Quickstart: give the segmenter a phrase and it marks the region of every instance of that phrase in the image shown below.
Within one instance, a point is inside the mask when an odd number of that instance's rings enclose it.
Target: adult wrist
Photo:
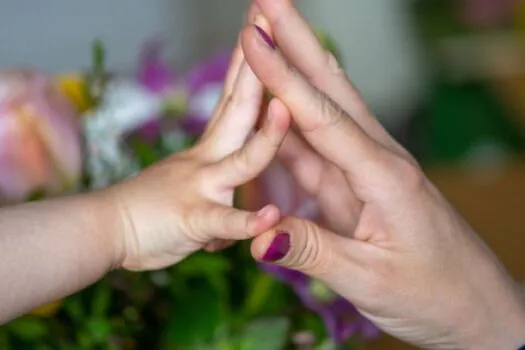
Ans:
[[[471,333],[465,344],[464,349],[469,350],[498,349],[521,350],[525,350],[525,304],[521,295],[517,292],[510,296],[504,300],[505,304],[494,308],[492,312],[489,312],[484,315],[484,321],[480,320],[479,324],[484,326],[479,326],[476,332]]]

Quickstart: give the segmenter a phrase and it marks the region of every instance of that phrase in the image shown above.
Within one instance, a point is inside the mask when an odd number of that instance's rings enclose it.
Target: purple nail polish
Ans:
[[[271,38],[262,28],[255,24],[254,25],[254,26],[261,37],[272,49],[276,49],[276,45],[275,44]]]
[[[274,262],[279,260],[283,258],[288,252],[290,248],[290,237],[289,233],[285,232],[279,232],[274,238],[263,257],[262,260],[268,262]]]

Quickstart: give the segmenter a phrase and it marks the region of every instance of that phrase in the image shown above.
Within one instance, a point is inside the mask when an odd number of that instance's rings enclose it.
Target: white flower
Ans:
[[[83,126],[87,150],[86,170],[91,180],[91,187],[96,188],[104,187],[123,178],[133,175],[138,171],[139,167],[136,160],[126,148],[123,141],[123,136],[139,127],[152,118],[159,115],[163,105],[162,97],[149,92],[133,81],[121,80],[108,82],[101,106],[83,118],[84,122]]]

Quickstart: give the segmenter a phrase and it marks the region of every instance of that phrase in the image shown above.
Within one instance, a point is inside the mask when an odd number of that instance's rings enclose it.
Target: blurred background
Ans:
[[[429,176],[497,253],[517,280],[525,280],[525,261],[522,253],[525,246],[525,164],[522,156],[525,150],[525,0],[297,0],[297,5],[314,26],[328,35],[336,46],[343,65],[382,123],[420,160]],[[165,40],[164,60],[183,73],[219,51],[231,49],[236,39],[248,0],[149,0],[63,2],[58,0],[36,2],[27,0],[3,0],[0,17],[0,69],[12,69],[22,66],[35,68],[51,76],[82,71],[93,67],[92,42],[99,38],[108,53],[104,69],[122,77],[136,76],[138,58],[145,42],[153,37]],[[99,315],[84,328],[82,335],[71,336],[62,324],[48,328],[50,318],[67,319],[57,307],[42,322],[31,319],[4,337],[5,344],[24,344],[30,348],[55,348],[45,334],[64,335],[64,344],[82,344],[77,348],[103,348],[114,334],[114,325]],[[129,342],[117,342],[114,348],[140,348],[142,338],[147,339],[144,320],[153,317],[142,312],[156,293],[149,291],[135,308],[125,307],[118,309],[130,319],[120,320],[139,324],[137,333],[129,332]],[[378,340],[363,341],[352,345],[364,349],[407,349],[411,348],[382,335]],[[263,305],[277,294],[280,299],[294,298],[285,291],[250,296]],[[228,278],[240,283],[267,283],[264,288],[279,288],[262,278],[243,282],[238,275]],[[279,313],[281,303],[273,308],[254,311],[250,316]],[[297,327],[307,332],[319,326],[313,321]],[[147,325],[162,328],[169,314],[154,319],[161,323]],[[98,300],[89,291],[83,299]],[[205,264],[226,264],[222,259]],[[247,298],[249,291],[234,298]],[[232,301],[234,311],[241,301]],[[217,334],[217,326],[212,324],[212,333]],[[99,339],[94,343],[85,337]]]

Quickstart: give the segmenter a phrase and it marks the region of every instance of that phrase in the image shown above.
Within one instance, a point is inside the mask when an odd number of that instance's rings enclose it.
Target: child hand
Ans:
[[[262,128],[250,137],[256,124],[263,99],[263,87],[248,65],[244,61],[242,51],[239,46],[233,55],[223,96],[202,138],[193,148],[172,156],[146,170],[142,173],[108,190],[115,201],[123,228],[119,238],[119,259],[121,267],[131,270],[159,269],[176,263],[192,253],[210,244],[216,245],[224,240],[241,240],[253,237],[271,228],[280,221],[280,211],[274,206],[266,206],[256,213],[248,212],[232,208],[234,189],[258,176],[269,164],[276,154],[288,130],[290,123],[290,115],[286,107],[276,98],[271,101]]]

